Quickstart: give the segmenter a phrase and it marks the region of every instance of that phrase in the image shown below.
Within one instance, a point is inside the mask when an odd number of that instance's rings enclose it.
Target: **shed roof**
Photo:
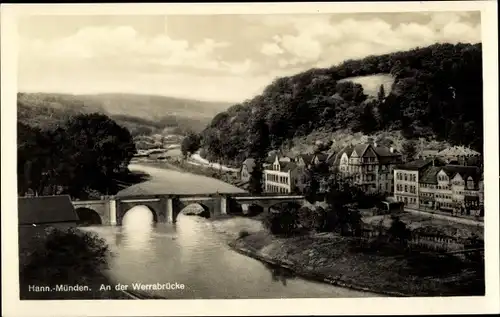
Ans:
[[[62,222],[77,222],[79,219],[69,196],[67,195],[61,195],[57,196],[24,197],[18,197],[18,219],[19,225],[34,224],[59,223]]]

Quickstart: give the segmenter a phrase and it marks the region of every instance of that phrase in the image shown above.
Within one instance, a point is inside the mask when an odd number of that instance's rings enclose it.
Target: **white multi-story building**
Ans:
[[[280,158],[276,155],[272,164],[266,166],[264,170],[264,188],[265,192],[272,193],[290,193],[294,192],[296,187],[297,181],[297,166],[294,162],[286,161],[280,161]]]
[[[425,169],[426,168],[432,165],[432,160],[417,160],[405,164],[396,166],[394,169],[394,196],[396,200],[404,203],[408,207],[417,209],[419,206],[419,184],[420,176]]]

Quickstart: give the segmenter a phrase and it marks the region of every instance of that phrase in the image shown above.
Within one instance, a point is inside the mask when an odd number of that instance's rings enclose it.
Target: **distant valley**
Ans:
[[[77,95],[50,93],[18,93],[17,110],[19,121],[30,125],[37,126],[43,129],[56,126],[75,114],[97,112],[106,114],[122,125],[129,129],[133,135],[142,135],[170,133],[182,134],[188,131],[200,132],[215,114],[228,108],[230,104],[222,102],[209,102],[160,96],[131,94],[111,94]]]

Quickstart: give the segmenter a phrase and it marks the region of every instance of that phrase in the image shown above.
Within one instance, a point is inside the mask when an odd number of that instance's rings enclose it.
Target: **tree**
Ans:
[[[355,128],[357,130],[359,130],[366,134],[370,134],[377,130],[378,124],[374,111],[374,103],[370,102],[367,102],[362,109],[363,109],[358,118],[358,122]]]
[[[307,200],[312,203],[316,202],[317,195],[320,188],[319,175],[311,168],[307,168],[304,173],[304,186],[303,193],[305,196],[306,200]]]
[[[417,150],[415,142],[413,140],[409,140],[405,142],[404,142],[402,146],[402,151],[408,161],[414,159],[417,153]]]
[[[65,193],[75,197],[85,197],[89,189],[97,190],[103,193],[116,190],[114,179],[124,171],[136,151],[134,142],[128,130],[122,127],[105,115],[95,113],[78,115],[69,119],[64,125],[53,130],[41,131],[20,124],[18,139],[19,168],[23,171],[19,174],[20,194],[28,187],[41,195],[46,194],[50,195]]]
[[[190,132],[183,140],[181,144],[181,151],[184,157],[186,157],[194,153],[200,148],[201,142],[201,138],[196,134],[192,132]]]
[[[382,84],[381,84],[379,89],[377,97],[379,102],[383,102],[386,96],[385,93],[384,85]]]
[[[251,127],[249,137],[249,156],[255,159],[255,165],[250,173],[249,188],[250,193],[255,194],[261,194],[263,189],[262,181],[263,173],[263,161],[267,154],[270,142],[269,135],[269,129],[263,117],[262,113],[257,113]]]
[[[328,191],[326,195],[326,201],[328,205],[326,212],[325,230],[329,231],[334,230],[340,230],[342,235],[359,235],[361,227],[361,216],[358,210],[349,206],[358,199],[359,189],[353,186],[346,181],[338,177],[334,176],[330,180]]]
[[[273,234],[282,235],[289,235],[295,233],[299,223],[298,212],[300,205],[296,203],[282,203],[273,207],[278,210],[274,212],[272,211],[268,212],[265,217],[263,223],[266,228]]]
[[[389,228],[388,233],[391,239],[397,241],[401,244],[405,246],[406,246],[411,234],[410,230],[406,227],[408,226],[396,216],[395,215],[392,219],[391,227]]]
[[[109,248],[103,239],[99,238],[96,234],[89,232],[84,232],[74,229],[63,230],[53,229],[45,236],[43,241],[32,252],[28,254],[21,253],[20,276],[21,296],[24,298],[41,295],[28,291],[28,285],[49,285],[53,287],[59,284],[72,285],[81,284],[86,285],[100,275],[102,271],[108,268],[108,264]]]
[[[250,174],[249,182],[248,187],[249,192],[254,195],[260,195],[263,191],[263,174],[262,161],[259,159],[255,159],[255,165],[252,170]]]

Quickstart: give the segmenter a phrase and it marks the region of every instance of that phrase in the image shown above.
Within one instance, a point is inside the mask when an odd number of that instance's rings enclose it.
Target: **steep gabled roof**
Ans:
[[[297,165],[295,163],[291,162],[282,162],[284,163],[280,163],[280,167],[282,172],[285,172],[292,171],[297,168]]]
[[[481,174],[480,173],[480,169],[477,167],[472,166],[454,165],[447,165],[443,167],[442,168],[450,178],[454,178],[456,174],[460,174],[460,175],[465,181],[470,175],[474,181],[474,182],[478,182],[480,178]]]
[[[316,157],[321,162],[325,162],[327,159],[328,155],[324,153],[316,153],[312,158],[313,161]]]
[[[340,164],[340,160],[342,156],[345,152],[349,158],[354,148],[354,146],[350,145],[348,146],[346,146],[336,154],[334,159],[333,162],[334,165],[338,165]]]
[[[353,151],[354,152],[356,152],[359,157],[363,156],[363,155],[368,148],[369,146],[369,144],[358,144],[354,146]]]
[[[61,195],[59,196],[24,197],[18,198],[18,217],[19,225],[44,224],[66,222],[77,222],[79,219],[69,196],[67,195]]]
[[[308,164],[312,162],[313,156],[312,154],[299,154],[301,155],[297,156],[303,160],[305,164]]]

